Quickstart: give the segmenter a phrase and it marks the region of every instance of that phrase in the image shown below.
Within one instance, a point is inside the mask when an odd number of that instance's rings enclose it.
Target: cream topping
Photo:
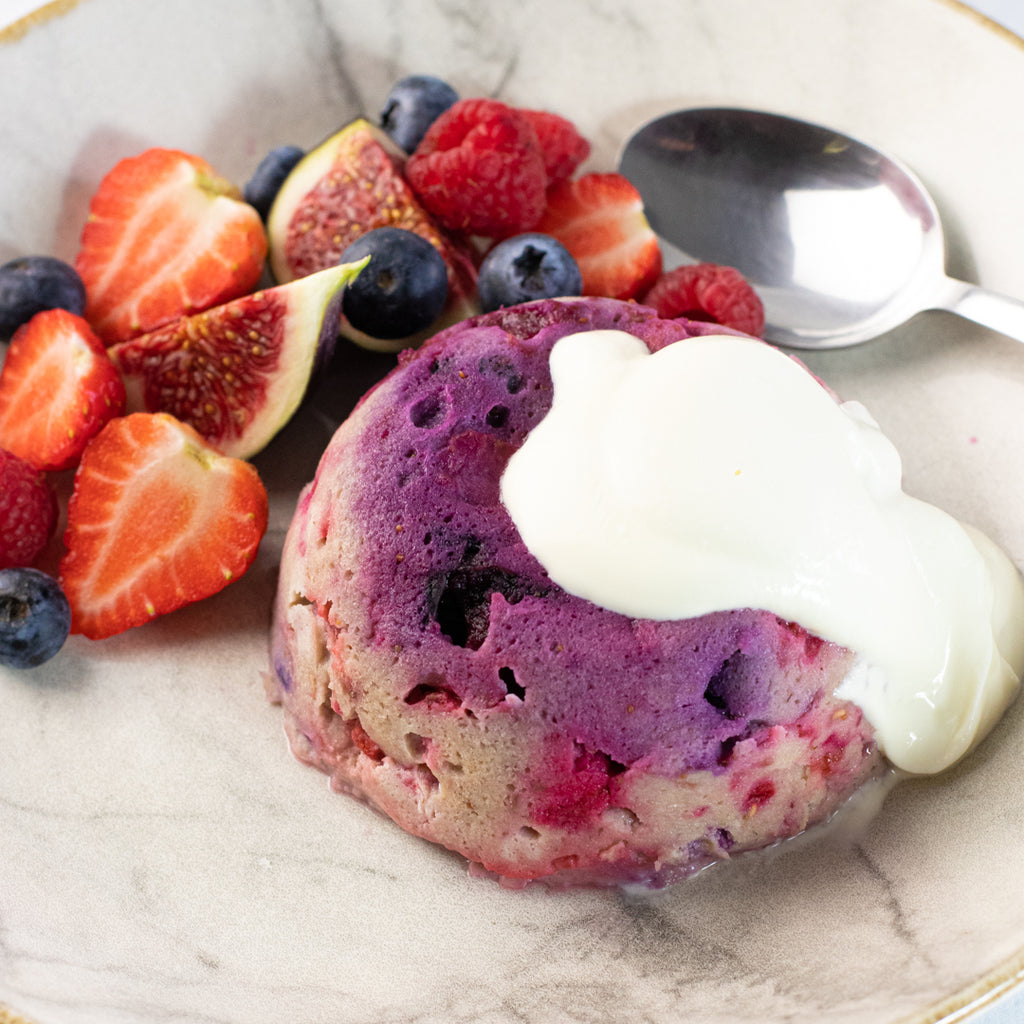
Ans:
[[[592,331],[569,336],[556,343],[549,359],[555,388],[552,408],[511,459],[501,481],[502,499],[528,548],[562,589],[630,617],[666,620],[749,606],[767,610],[858,653],[858,664],[839,692],[862,707],[890,761],[909,772],[934,773],[953,763],[990,729],[1015,696],[1024,662],[1024,586],[1014,565],[990,540],[943,512],[902,492],[900,457],[861,404],[837,402],[799,363],[767,344],[724,334],[692,339],[651,354],[641,341],[622,331]]]

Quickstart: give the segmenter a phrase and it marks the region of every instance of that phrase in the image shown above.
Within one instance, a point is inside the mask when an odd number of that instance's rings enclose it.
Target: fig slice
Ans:
[[[288,282],[337,263],[344,250],[363,234],[378,227],[397,227],[416,232],[437,247],[448,268],[448,301],[438,320],[424,331],[396,340],[377,339],[353,328],[342,316],[340,333],[356,343],[375,351],[394,352],[417,344],[441,328],[479,312],[476,288],[476,261],[470,243],[445,233],[422,207],[403,178],[405,156],[383,132],[363,118],[351,122],[308,153],[289,173],[273,202],[267,220],[270,267],[277,282]]]
[[[246,459],[262,450],[295,413],[316,374],[329,362],[336,342],[344,288],[366,264],[367,260],[339,265],[291,282],[248,295],[118,344],[108,350],[125,383],[128,412],[167,412],[190,425],[208,442],[225,455]]]

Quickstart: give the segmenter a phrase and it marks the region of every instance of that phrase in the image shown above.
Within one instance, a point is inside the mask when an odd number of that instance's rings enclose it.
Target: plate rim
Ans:
[[[897,1024],[959,1024],[977,1019],[977,1015],[991,1008],[1004,997],[1024,992],[1024,944],[1016,952],[966,986],[920,1011],[915,1011],[901,1019]],[[48,0],[7,25],[0,27],[0,45],[16,43],[38,27],[64,17],[85,4],[86,0]],[[1018,49],[1024,59],[1024,37],[963,0],[930,0],[935,4],[942,6],[959,16],[968,18]],[[18,1009],[5,1002],[0,1002],[0,1024],[36,1024],[32,1019],[24,1017]],[[1020,1004],[1024,1010],[1024,998]]]

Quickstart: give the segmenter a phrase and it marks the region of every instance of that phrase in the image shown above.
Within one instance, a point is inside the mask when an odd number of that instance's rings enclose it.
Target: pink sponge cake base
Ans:
[[[630,619],[560,590],[525,547],[499,499],[499,478],[510,455],[551,405],[548,354],[557,339],[575,331],[608,328],[630,331],[654,350],[710,330],[707,324],[660,320],[646,307],[606,300],[546,301],[475,318],[435,336],[367,394],[327,447],[313,482],[303,492],[286,541],[273,623],[271,698],[282,704],[294,754],[329,774],[334,787],[368,801],[407,831],[452,849],[513,885],[537,878],[551,884],[667,884],[712,862],[792,836],[831,815],[882,764],[870,729],[857,707],[833,696],[854,655],[766,612],[742,608],[675,622]]]

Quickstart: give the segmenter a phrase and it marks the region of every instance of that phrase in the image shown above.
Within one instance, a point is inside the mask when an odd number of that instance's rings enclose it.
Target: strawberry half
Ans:
[[[547,210],[534,230],[553,236],[564,245],[577,262],[583,279],[582,294],[627,300],[634,298],[651,287],[661,274],[662,258],[657,237],[646,219],[640,194],[626,178],[616,173],[590,173],[571,181],[560,182],[549,189]]]
[[[126,396],[121,378],[103,344],[84,319],[60,308],[38,313],[13,335],[0,375],[0,445],[42,471],[62,470],[76,465],[88,440],[110,420],[124,411]]]
[[[155,148],[119,161],[104,178],[92,199],[75,266],[87,289],[86,318],[107,345],[156,328],[177,318],[234,299],[254,289],[261,275],[268,245],[259,213],[242,199],[239,189],[218,175],[204,159],[176,150]]]
[[[60,581],[72,608],[72,632],[96,639],[110,636],[216,593],[245,573],[253,561],[267,526],[268,502],[264,486],[251,464],[217,454],[192,428],[165,414],[138,413],[112,420],[85,449],[75,480],[64,541],[67,550],[60,564]]]

